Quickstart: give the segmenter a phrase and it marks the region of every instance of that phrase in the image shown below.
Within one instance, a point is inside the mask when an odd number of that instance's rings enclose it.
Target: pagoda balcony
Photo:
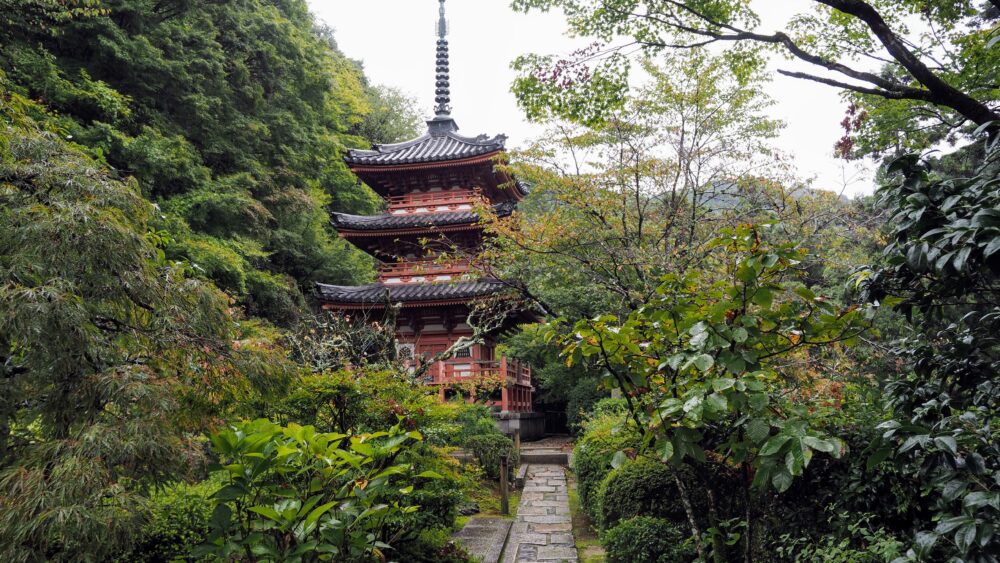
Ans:
[[[401,196],[391,196],[387,198],[388,206],[388,212],[393,215],[402,215],[424,213],[437,213],[453,211],[470,211],[485,201],[482,196],[471,190],[452,190],[448,191],[421,193],[411,193]]]
[[[532,376],[530,364],[503,357],[499,361],[465,359],[459,358],[435,363],[428,372],[429,383],[435,385],[449,385],[469,382],[475,379],[488,379],[501,378],[509,385],[518,385],[530,388]]]
[[[432,261],[411,261],[385,264],[379,267],[379,280],[388,285],[411,283],[427,283],[453,281],[460,279],[470,271],[469,262],[440,263]]]

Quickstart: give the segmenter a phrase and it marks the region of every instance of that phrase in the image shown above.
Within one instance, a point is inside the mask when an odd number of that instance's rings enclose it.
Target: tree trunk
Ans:
[[[707,472],[701,471],[700,475],[708,496],[709,503],[708,508],[708,512],[710,524],[710,529],[716,530],[711,534],[713,553],[713,559],[714,563],[725,563],[726,559],[726,544],[720,532],[719,524],[720,520],[718,516],[715,490],[711,485],[711,476]]]
[[[745,516],[744,553],[744,563],[752,563],[753,522],[750,489],[752,481],[750,475],[750,466],[746,463],[742,463],[743,479],[743,494]]]
[[[695,542],[695,547],[701,561],[707,561],[705,550],[702,541],[702,534],[697,522],[687,489],[676,472],[674,472],[674,480],[678,490],[680,498],[689,522]]]

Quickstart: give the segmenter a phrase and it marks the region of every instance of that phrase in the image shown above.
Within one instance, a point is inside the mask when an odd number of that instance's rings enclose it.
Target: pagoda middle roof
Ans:
[[[429,121],[429,129],[423,136],[409,141],[393,144],[376,144],[369,150],[350,149],[345,159],[349,165],[396,165],[448,161],[469,158],[503,150],[507,139],[506,135],[467,137],[457,134],[457,127],[451,119]]]
[[[419,228],[429,228],[471,224],[478,223],[482,217],[474,210],[460,210],[443,212],[421,213],[393,214],[389,213],[370,216],[353,215],[341,213],[332,213],[332,224],[339,229],[357,231],[376,231]],[[516,206],[516,202],[510,201],[492,205],[493,212],[499,217],[506,217],[512,214]]]
[[[471,281],[426,283],[382,284],[378,283],[361,286],[339,286],[323,284],[317,284],[317,290],[322,301],[333,304],[378,306],[398,303],[457,302],[498,293],[506,286],[501,282],[491,278]]]

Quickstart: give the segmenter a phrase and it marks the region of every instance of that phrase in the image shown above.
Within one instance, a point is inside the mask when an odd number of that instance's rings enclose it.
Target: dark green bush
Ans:
[[[606,551],[606,559],[608,563],[683,563],[695,560],[696,554],[684,527],[664,519],[642,516],[626,519],[607,532],[602,540]]]
[[[488,477],[495,480],[499,480],[500,472],[500,461],[504,456],[509,458],[509,466],[511,474],[508,478],[512,477],[513,472],[519,462],[519,453],[515,450],[513,441],[502,434],[497,433],[472,436],[467,440],[465,446],[473,455]]]
[[[595,520],[598,512],[591,510],[597,506],[594,501],[598,487],[611,468],[611,461],[617,451],[637,448],[642,441],[634,427],[628,423],[624,414],[605,414],[599,417],[592,417],[584,424],[585,432],[574,450],[573,468],[576,476],[582,505]]]
[[[139,540],[131,551],[120,555],[116,560],[123,562],[164,562],[186,557],[194,547],[204,542],[209,534],[209,522],[215,504],[208,498],[220,487],[221,479],[215,478],[195,485],[178,484],[156,493],[150,498],[152,511],[149,521],[143,526]]]
[[[476,560],[466,551],[462,545],[452,540],[450,531],[441,529],[435,529],[422,532],[414,538],[398,543],[394,550],[386,553],[390,561],[403,561],[409,563],[470,563]]]
[[[675,476],[679,475],[686,482],[691,482],[690,476],[683,470],[674,468],[653,459],[641,457],[612,471],[601,483],[594,498],[597,509],[597,521],[601,529],[608,530],[623,520],[636,516],[647,516],[663,518],[684,525],[688,520],[676,486]],[[698,489],[689,486],[687,488],[692,497],[701,496]]]

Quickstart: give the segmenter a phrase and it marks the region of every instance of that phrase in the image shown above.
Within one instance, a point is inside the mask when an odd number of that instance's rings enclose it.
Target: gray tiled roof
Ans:
[[[503,289],[504,285],[500,281],[486,279],[474,281],[430,283],[412,283],[389,285],[379,283],[362,286],[340,286],[317,284],[317,290],[322,301],[333,303],[378,305],[388,303],[402,303],[418,301],[440,301],[471,298],[491,295]]]
[[[431,126],[426,134],[414,140],[395,144],[374,145],[372,150],[350,150],[345,158],[349,164],[360,165],[394,165],[444,161],[467,158],[486,154],[504,149],[506,136],[500,135],[490,138],[486,134],[473,138],[459,135],[453,121],[445,126]]]
[[[356,230],[382,230],[416,228],[452,226],[478,223],[482,217],[474,210],[399,215],[385,214],[370,216],[362,216],[339,213],[332,213],[332,223],[337,229]],[[500,217],[510,216],[516,206],[515,202],[511,201],[493,205],[494,212]]]

